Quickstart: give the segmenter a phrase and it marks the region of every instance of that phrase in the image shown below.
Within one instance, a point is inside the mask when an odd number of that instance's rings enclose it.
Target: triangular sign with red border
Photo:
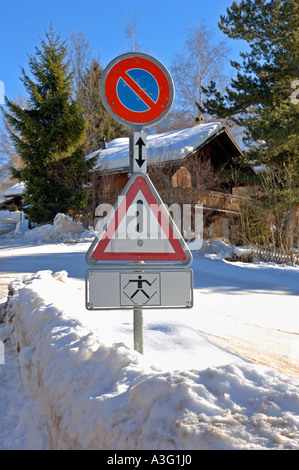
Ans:
[[[134,173],[127,184],[114,207],[102,223],[97,224],[98,237],[91,246],[86,257],[94,264],[100,261],[133,261],[156,262],[156,261],[185,263],[191,256],[190,251],[153,185],[147,175],[143,173]]]

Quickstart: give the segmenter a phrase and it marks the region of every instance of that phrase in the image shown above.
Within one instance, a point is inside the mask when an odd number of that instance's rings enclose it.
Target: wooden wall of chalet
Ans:
[[[205,191],[215,191],[227,193],[231,193],[234,186],[233,181],[223,183],[218,180],[215,173],[221,169],[228,170],[238,165],[234,165],[234,158],[242,156],[241,151],[225,129],[223,129],[215,136],[214,136],[200,148],[191,153],[182,160],[168,163],[158,163],[148,166],[149,175],[158,191],[167,188],[199,188]],[[99,190],[106,200],[116,199],[124,187],[128,180],[128,176],[126,172],[121,173],[107,174],[102,177],[99,183]],[[247,172],[253,172],[249,166]]]
[[[106,174],[102,176],[99,180],[98,185],[98,203],[105,203],[113,205],[116,202],[117,198],[121,193],[128,181],[128,173],[118,173],[116,174]]]

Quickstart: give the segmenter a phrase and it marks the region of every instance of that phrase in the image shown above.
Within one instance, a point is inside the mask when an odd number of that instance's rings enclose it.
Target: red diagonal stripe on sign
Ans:
[[[173,99],[171,89],[171,80],[169,81],[168,77],[161,67],[152,61],[142,57],[127,57],[114,64],[108,73],[105,82],[105,94],[107,107],[116,118],[120,118],[121,120],[131,124],[143,124],[147,125],[159,119],[166,111],[170,103],[170,98]],[[156,102],[146,93],[146,88],[138,85],[133,78],[128,75],[128,71],[137,68],[146,71],[151,74],[156,81],[159,89],[159,95]],[[128,108],[120,99],[117,92],[118,83],[121,78],[125,82],[136,95],[140,99],[147,105],[149,109],[145,111],[134,111]]]
[[[153,108],[156,104],[147,94],[127,73],[122,73],[121,77],[125,82],[138,96],[149,108]]]

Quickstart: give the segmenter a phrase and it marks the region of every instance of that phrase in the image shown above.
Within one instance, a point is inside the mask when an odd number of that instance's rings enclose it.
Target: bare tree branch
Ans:
[[[211,32],[207,30],[206,25],[202,24],[197,28],[191,27],[188,31],[183,54],[176,54],[172,65],[171,70],[175,83],[179,103],[189,115],[195,117],[198,113],[197,103],[201,106],[203,103],[203,95],[202,86],[206,87],[212,80],[223,83],[227,81],[227,78],[223,72],[223,65],[228,55],[228,49],[224,41],[216,44],[213,43]]]
[[[137,31],[138,21],[136,17],[131,12],[130,14],[127,18],[124,29],[126,38],[129,40],[129,51],[133,51],[132,52],[145,50],[146,48],[139,43],[136,37],[137,37]]]

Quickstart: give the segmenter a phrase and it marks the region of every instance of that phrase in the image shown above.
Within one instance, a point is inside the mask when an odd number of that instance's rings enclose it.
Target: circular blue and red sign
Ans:
[[[135,52],[121,55],[108,64],[102,75],[101,84],[101,89],[103,102],[107,110],[114,118],[127,126],[137,128],[148,127],[162,120],[168,113],[172,106],[174,98],[174,88],[172,79],[168,71],[157,59],[142,53],[133,53]]]

